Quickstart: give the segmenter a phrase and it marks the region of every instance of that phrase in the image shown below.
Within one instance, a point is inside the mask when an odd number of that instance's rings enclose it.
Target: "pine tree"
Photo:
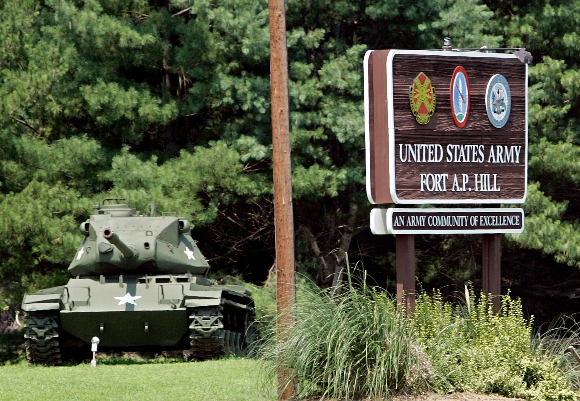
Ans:
[[[22,291],[61,282],[78,241],[77,226],[90,212],[92,204],[106,197],[126,197],[141,211],[156,201],[159,211],[173,211],[192,220],[203,250],[215,266],[257,281],[264,280],[274,260],[272,202],[268,8],[266,0],[84,0],[7,0],[0,2],[0,231],[0,286],[6,291],[5,301],[15,306]],[[525,46],[534,54],[535,65],[530,68],[529,109],[529,195],[526,204],[526,232],[508,237],[510,249],[543,252],[559,263],[579,266],[579,225],[578,78],[577,2],[530,2],[369,0],[365,2],[318,0],[289,0],[287,5],[293,181],[298,267],[324,285],[338,284],[347,251],[377,273],[393,266],[393,238],[375,237],[367,233],[369,206],[364,189],[364,131],[362,58],[366,49],[440,49],[443,37],[450,36],[455,47]],[[420,279],[437,281],[452,280],[460,283],[474,273],[478,263],[467,250],[476,249],[477,237],[425,237],[418,245]]]

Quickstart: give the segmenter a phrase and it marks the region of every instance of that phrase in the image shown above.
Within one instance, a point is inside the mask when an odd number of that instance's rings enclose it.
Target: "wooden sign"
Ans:
[[[524,203],[527,192],[527,66],[511,54],[473,52],[378,50],[366,52],[364,61],[367,194],[371,203],[426,204],[457,204]]]
[[[427,209],[411,208],[391,208],[387,209],[371,209],[371,231],[375,234],[482,234],[517,233],[523,232],[524,226],[524,211],[520,208],[469,208],[465,209],[455,208]]]

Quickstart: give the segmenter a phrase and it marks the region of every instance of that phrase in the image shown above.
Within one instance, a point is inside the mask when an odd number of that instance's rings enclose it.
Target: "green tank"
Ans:
[[[187,219],[170,216],[155,217],[154,204],[149,217],[141,215],[123,199],[107,199],[101,204],[95,204],[91,218],[80,225],[80,230],[84,237],[68,270],[72,277],[66,285],[41,290],[24,296],[22,307],[26,314],[24,337],[28,361],[35,364],[61,365],[64,355],[78,355],[91,350],[91,337],[100,338],[99,350],[187,350],[191,358],[198,360],[216,358],[228,353],[245,353],[253,343],[255,310],[250,291],[238,285],[218,285],[207,277],[209,266],[190,233],[190,223]]]

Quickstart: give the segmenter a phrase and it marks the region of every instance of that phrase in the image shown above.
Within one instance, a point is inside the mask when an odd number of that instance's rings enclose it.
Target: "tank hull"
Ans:
[[[62,350],[81,347],[90,347],[91,339],[96,336],[100,341],[99,346],[108,349],[178,349],[189,350],[193,358],[202,360],[218,357],[229,352],[241,352],[254,340],[247,330],[255,315],[253,302],[248,291],[238,286],[221,286],[213,284],[202,276],[177,275],[144,276],[138,275],[98,276],[70,279],[67,285],[44,290],[34,294],[25,295],[22,307],[28,315],[25,338],[31,343],[38,343],[41,350],[46,347],[45,342],[50,340],[54,349]],[[32,356],[33,361],[44,364],[44,357]]]
[[[183,276],[152,276],[127,275],[121,276],[95,277],[69,280],[64,289],[62,299],[64,308],[60,313],[61,326],[63,331],[89,344],[92,337],[97,336],[100,340],[99,345],[105,347],[133,347],[148,346],[175,347],[189,331],[187,308],[193,299],[197,306],[217,306],[221,304],[222,291],[218,288],[196,284],[199,278]],[[184,344],[189,347],[189,341]]]

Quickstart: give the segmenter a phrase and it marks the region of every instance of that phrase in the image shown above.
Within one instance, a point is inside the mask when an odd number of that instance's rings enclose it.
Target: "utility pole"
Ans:
[[[277,331],[278,341],[283,341],[286,332],[293,324],[292,308],[295,302],[295,272],[293,205],[292,198],[290,144],[287,44],[286,37],[285,5],[284,0],[269,0],[270,42],[271,55],[270,59],[273,161],[275,232],[277,286]],[[289,380],[292,373],[290,369],[280,369],[277,374],[278,382],[278,400],[288,400],[295,396],[294,384]]]

